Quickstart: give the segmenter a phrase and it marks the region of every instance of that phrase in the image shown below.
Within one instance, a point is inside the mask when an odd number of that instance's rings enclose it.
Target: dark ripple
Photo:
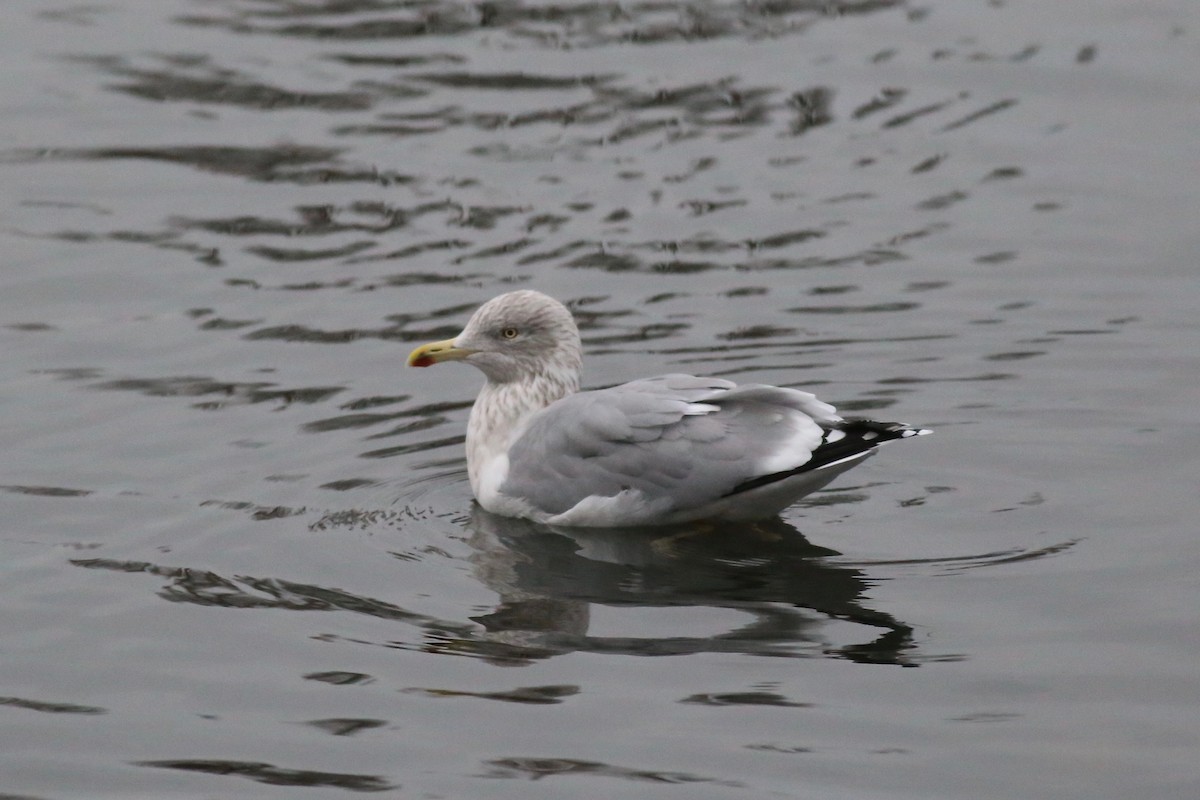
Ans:
[[[101,161],[144,160],[184,165],[206,172],[238,176],[257,181],[305,184],[360,182],[389,185],[411,181],[409,176],[368,167],[356,167],[340,164],[336,159],[343,151],[339,149],[280,144],[269,147],[201,146],[16,149],[0,151],[0,163],[35,163],[47,161]]]
[[[260,320],[234,320],[217,317],[213,317],[206,320],[198,326],[200,330],[236,330],[258,324],[262,321]]]
[[[679,203],[679,207],[687,209],[690,216],[697,217],[706,215],[729,208],[740,207],[748,204],[747,200],[739,199],[726,201],[710,200],[690,200]]]
[[[247,501],[232,501],[206,500],[198,504],[202,507],[216,507],[229,510],[250,512],[250,517],[256,521],[260,521],[283,518],[300,515],[307,510],[303,507],[294,509],[283,506],[263,506]],[[126,571],[142,571],[140,570],[122,570]]]
[[[384,406],[407,401],[411,399],[411,395],[406,395],[388,396],[375,396],[362,398],[345,403],[339,408],[357,411],[369,408]]]
[[[785,309],[786,313],[811,314],[851,314],[890,313],[914,310],[921,307],[920,303],[897,301],[893,302],[864,305],[804,306]]]
[[[756,362],[752,364],[743,364],[736,367],[720,369],[705,369],[703,374],[714,377],[735,378],[740,376],[743,380],[748,376],[757,372],[788,373],[795,374],[817,369],[830,368],[832,364],[819,362],[805,363],[790,360],[782,363],[772,363]],[[825,384],[828,382],[811,380],[805,382],[800,388],[806,388],[811,389]],[[703,363],[698,358],[691,363]],[[678,363],[688,363],[689,360],[682,360]],[[845,410],[845,405],[840,405],[841,410]],[[780,384],[786,386],[789,384]]]
[[[449,88],[504,90],[559,90],[600,84],[613,80],[615,76],[611,75],[555,76],[533,74],[525,72],[478,73],[457,71],[457,72],[423,73],[411,74],[409,78]]]
[[[183,376],[158,378],[129,378],[106,381],[90,385],[94,389],[138,392],[151,397],[201,397],[218,394],[222,399],[218,402],[205,404],[205,408],[213,409],[236,404],[254,404],[266,402],[277,402],[287,406],[293,403],[313,404],[322,402],[345,389],[341,386],[277,389],[275,384],[268,382],[224,382],[205,377]]]
[[[715,338],[722,340],[731,341],[750,339],[766,339],[794,335],[797,329],[761,324],[740,327],[732,331],[717,334]]]
[[[352,478],[334,481],[320,485],[318,488],[334,491],[350,491],[355,489],[381,485],[379,481],[371,479],[361,478]]]
[[[402,691],[412,694],[419,694],[433,698],[459,698],[464,697],[485,699],[520,704],[544,705],[561,703],[564,698],[580,694],[581,687],[574,685],[548,685],[543,686],[519,687],[513,690],[497,692],[475,692],[458,690],[411,688]]]
[[[35,496],[60,498],[71,497],[83,497],[93,494],[92,490],[77,489],[60,487],[17,485],[0,485],[0,491],[6,491],[11,493]]]
[[[692,695],[682,699],[680,703],[711,706],[768,706],[792,708],[805,708],[812,707],[811,703],[792,701],[777,693],[765,692],[743,692],[739,693],[720,693],[712,694],[708,693]]]
[[[182,230],[197,230],[228,236],[317,236],[350,232],[380,234],[406,227],[414,221],[429,214],[459,214],[459,206],[447,201],[418,204],[410,207],[398,206],[375,201],[361,201],[342,206],[299,206],[295,208],[296,219],[284,219],[245,215],[235,217],[197,218],[173,217],[170,221],[173,227]]]
[[[643,266],[642,261],[632,254],[624,254],[605,252],[593,252],[573,259],[565,263],[565,267],[599,269],[609,272],[626,272],[640,270]],[[542,254],[537,257],[538,260],[546,260],[556,257],[561,251],[549,254]],[[522,263],[530,263],[534,260],[535,256],[527,256]]]
[[[22,332],[46,332],[60,330],[55,326],[47,323],[35,322],[30,322],[26,323],[12,323],[1,326],[6,329]]]
[[[248,576],[226,578],[214,572],[183,567],[169,567],[142,561],[128,561],[100,558],[72,559],[70,563],[80,568],[127,573],[143,573],[168,579],[157,595],[166,600],[203,606],[236,609],[277,609],[299,611],[348,611],[372,617],[433,627],[443,631],[449,627],[461,631],[469,630],[469,626],[439,621],[378,599],[352,594],[341,590],[279,579]]]
[[[906,89],[888,87],[881,90],[877,96],[868,102],[857,107],[852,113],[853,119],[861,119],[870,115],[893,107],[902,101],[908,93]]]
[[[985,181],[1006,180],[1023,177],[1024,171],[1017,167],[999,167],[994,169],[981,180]]]
[[[554,776],[587,774],[657,784],[679,784],[708,783],[732,788],[741,787],[739,783],[698,776],[688,773],[648,770],[617,766],[604,763],[572,759],[537,757],[509,757],[485,761],[490,769],[481,777],[492,778],[506,778],[523,777],[532,780],[539,780]]]
[[[621,332],[616,332],[603,335],[593,335],[585,338],[585,343],[589,345],[609,345],[621,343],[639,343],[672,337],[691,326],[684,323],[651,323]]]
[[[257,83],[232,79],[192,78],[166,72],[128,70],[124,74],[137,79],[133,82],[113,85],[112,89],[144,99],[155,101],[169,101],[238,106],[263,110],[279,110],[301,108],[309,108],[327,111],[362,111],[375,104],[375,96],[364,92],[331,93],[295,92]]]
[[[933,383],[962,382],[982,382],[1017,379],[1018,375],[1010,373],[983,373],[978,375],[954,377],[933,378],[906,376],[883,379],[876,381],[882,385],[892,385],[901,384],[905,385]]]
[[[965,192],[956,190],[926,199],[915,206],[922,210],[941,210],[965,200],[970,196]]]
[[[908,259],[906,255],[900,251],[892,248],[879,248],[873,247],[852,254],[840,256],[812,256],[795,259],[752,259],[737,265],[736,268],[747,271],[770,271],[786,269],[805,269],[839,267],[856,265],[875,266]]]
[[[465,436],[459,435],[434,440],[424,441],[373,450],[362,453],[360,457],[376,459],[389,458],[403,455],[428,451],[448,447],[462,447],[465,443]]]
[[[448,53],[419,54],[407,55],[382,55],[345,53],[325,56],[330,60],[350,65],[377,66],[393,68],[400,68],[416,66],[425,66],[442,63],[459,64],[468,61],[466,57],[458,54]]]
[[[813,256],[791,259],[753,257],[757,252],[796,247],[824,237],[826,232],[816,229],[801,229],[757,238],[734,241],[722,240],[707,234],[681,240],[658,240],[621,244],[582,240],[571,241],[552,250],[530,253],[520,258],[518,264],[525,265],[547,261],[562,261],[561,266],[572,268],[597,269],[609,272],[635,272],[682,274],[724,269],[755,270],[841,266],[859,263],[871,265],[904,259],[903,255],[895,249],[872,248],[849,256]],[[738,261],[688,260],[679,256],[693,253],[700,254],[750,255],[750,259]],[[645,258],[638,251],[671,254],[671,259]],[[590,251],[564,261],[566,257],[580,250]]]
[[[719,359],[724,355],[735,358],[741,353],[747,351],[759,352],[766,350],[801,353],[805,352],[834,350],[852,346],[878,344],[916,343],[956,338],[951,333],[911,336],[809,339],[776,341],[766,340],[749,343],[734,343],[722,345],[693,346],[656,349],[657,353],[676,356],[694,356],[691,360],[699,362],[707,358]]]
[[[323,719],[306,721],[305,724],[336,736],[350,736],[365,731],[383,727],[388,724],[386,720],[355,718],[336,718],[334,719]]]
[[[354,413],[316,421],[305,424],[302,428],[309,432],[324,432],[373,426],[405,414],[384,414]]]
[[[1078,538],[1059,542],[1041,548],[1017,548],[976,554],[915,559],[903,559],[842,562],[848,565],[857,567],[918,566],[938,566],[949,572],[977,569],[1049,558],[1068,551],[1083,540]],[[943,491],[950,491],[949,487],[926,487],[931,494]],[[1024,505],[1038,504],[1027,501]],[[998,509],[995,511],[1005,511],[1010,509]]]
[[[984,360],[993,361],[1008,361],[1023,360],[1048,354],[1045,350],[1031,350],[1029,351],[1011,351],[993,354],[984,356]]]
[[[297,6],[293,9],[252,13],[238,13],[232,18],[208,17],[197,15],[183,16],[176,19],[181,23],[204,27],[218,27],[242,34],[270,34],[287,37],[323,40],[361,41],[385,39],[401,39],[431,36],[447,36],[466,32],[477,27],[472,9],[448,7],[438,11],[422,10],[421,15],[410,19],[369,19],[341,24],[293,23],[273,25],[249,21],[257,19],[273,20],[285,17],[301,17],[318,13],[327,13],[338,9],[305,10],[303,6]],[[348,4],[359,7],[345,10],[351,11],[366,10],[367,3]]]
[[[135,67],[125,58],[113,56],[75,56],[69,60],[129,81],[125,83],[112,84],[108,88],[144,99],[160,102],[181,101],[214,105],[230,105],[266,111],[283,109],[310,108],[325,111],[361,111],[369,108],[376,102],[371,94],[361,91],[335,92],[299,92],[268,85],[214,64],[208,56],[184,54],[153,56],[160,66],[156,70]]]
[[[400,787],[378,776],[283,768],[268,763],[226,760],[180,759],[130,762],[136,766],[177,770],[226,776],[230,775],[247,778],[263,784],[279,786],[327,787],[351,791],[374,792],[392,790]]]
[[[938,132],[945,133],[963,127],[978,120],[1011,108],[1018,103],[1015,99],[1006,99],[997,102],[977,111],[973,112],[942,127]]]
[[[839,401],[837,405],[838,411],[843,414],[852,413],[862,415],[868,415],[888,409],[896,404],[897,399],[889,397],[878,397],[876,398],[865,398]],[[824,495],[835,500],[831,505],[840,503],[836,495]],[[812,502],[820,505],[820,498],[814,500],[810,498],[806,503]],[[794,388],[804,388],[804,386],[795,386]],[[813,386],[809,382],[806,386]]]
[[[244,334],[242,338],[252,341],[268,340],[325,345],[346,345],[362,339],[379,339],[388,341],[417,342],[447,338],[460,332],[462,324],[431,327],[408,331],[405,326],[416,320],[416,315],[392,315],[396,320],[396,324],[374,328],[354,328],[326,330],[307,325],[295,324],[268,326]]]
[[[289,3],[284,6],[235,3],[227,14],[195,14],[177,18],[181,23],[206,27],[218,27],[237,32],[331,41],[399,40],[460,35],[473,31],[503,31],[513,40],[537,46],[595,46],[607,43],[649,44],[740,36],[777,36],[803,31],[816,20],[884,11],[904,6],[901,0],[768,0],[764,2],[676,2],[653,0],[634,2],[527,3],[514,0],[501,0],[466,6],[399,4],[377,0],[342,0],[336,3]]]
[[[883,123],[882,127],[886,129],[904,126],[922,117],[937,113],[951,105],[955,101],[951,100],[947,100],[938,103],[928,104],[920,107],[892,117]]]
[[[322,249],[310,248],[280,248],[260,245],[246,248],[246,252],[271,261],[283,263],[290,263],[327,260],[349,256],[368,250],[376,246],[374,241],[357,241],[339,247]],[[284,288],[320,288],[327,284],[318,284],[290,285]]]
[[[804,229],[772,235],[758,239],[746,240],[747,246],[752,249],[772,249],[789,246],[825,236],[825,231],[811,229]]]
[[[325,672],[312,673],[302,676],[307,680],[311,680],[333,685],[363,685],[375,682],[374,678],[367,674],[345,671],[327,671]]]
[[[981,264],[998,264],[1012,261],[1018,257],[1017,251],[1000,251],[976,257],[974,261]]]
[[[43,701],[17,697],[0,697],[0,706],[4,706],[23,709],[52,714],[72,714],[95,715],[108,713],[106,708],[69,703]]]
[[[910,169],[911,174],[919,174],[931,171],[943,162],[945,158],[945,154],[939,154],[924,160]]]
[[[367,438],[372,440],[402,435],[407,435],[431,429],[438,427],[445,422],[445,418],[431,417],[417,419],[400,425],[393,426],[387,430],[372,434]]]

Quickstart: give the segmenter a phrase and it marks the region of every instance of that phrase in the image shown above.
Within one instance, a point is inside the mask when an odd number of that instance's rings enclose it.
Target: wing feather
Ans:
[[[672,510],[698,508],[715,501],[768,474],[800,468],[823,442],[826,430],[842,421],[833,408],[802,391],[757,385],[737,386],[727,380],[668,374],[595,391],[577,393],[557,401],[535,415],[509,450],[509,470],[500,491],[525,501],[548,514],[560,514],[593,497],[611,497],[633,489],[659,508]]]

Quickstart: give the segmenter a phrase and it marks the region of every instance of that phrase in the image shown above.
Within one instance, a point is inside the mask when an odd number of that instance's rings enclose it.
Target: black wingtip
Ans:
[[[931,434],[932,429],[918,428],[905,423],[893,422],[883,422],[867,419],[847,419],[829,429],[826,435],[826,441],[831,444],[847,440],[867,443],[871,446],[898,439]],[[836,436],[835,432],[842,433],[841,437]]]
[[[809,460],[797,468],[750,479],[736,486],[729,494],[736,494],[770,484],[802,473],[811,472],[869,456],[877,447],[888,442],[900,439],[931,434],[933,430],[914,427],[904,423],[886,422],[864,419],[846,419],[826,429],[823,443],[812,452]]]

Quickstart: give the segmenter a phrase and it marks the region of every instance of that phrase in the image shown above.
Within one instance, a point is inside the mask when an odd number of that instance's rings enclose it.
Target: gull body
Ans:
[[[465,441],[471,490],[482,507],[496,514],[564,526],[611,527],[671,524],[701,519],[759,519],[773,516],[871,455],[881,443],[930,432],[903,424],[843,419],[832,406],[800,390],[675,374],[644,379],[601,390],[579,392],[582,352],[578,329],[567,307],[537,291],[523,290],[502,294],[481,306],[456,338],[417,347],[409,357],[408,365],[422,367],[457,359],[480,369],[487,379],[472,408]]]

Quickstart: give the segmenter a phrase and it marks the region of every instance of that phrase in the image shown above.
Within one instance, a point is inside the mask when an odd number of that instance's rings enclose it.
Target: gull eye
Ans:
[[[501,330],[500,334],[503,339],[510,340],[517,338],[519,334],[518,328],[508,327]]]

